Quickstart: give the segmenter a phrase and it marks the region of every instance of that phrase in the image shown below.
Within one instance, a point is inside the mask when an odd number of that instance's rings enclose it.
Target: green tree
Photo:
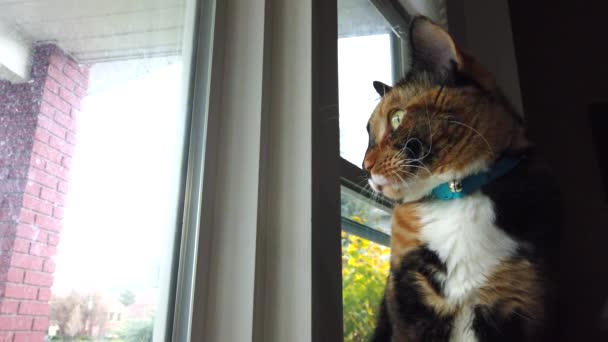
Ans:
[[[125,342],[152,342],[153,336],[153,320],[141,320],[139,321],[129,321],[125,326],[123,331],[123,335]]]
[[[135,294],[131,291],[129,290],[125,290],[120,294],[119,301],[125,306],[129,306],[135,303],[136,298]]]

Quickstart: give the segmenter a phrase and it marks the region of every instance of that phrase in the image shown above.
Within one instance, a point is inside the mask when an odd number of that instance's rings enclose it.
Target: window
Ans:
[[[371,0],[338,0],[339,37],[338,41],[341,175],[342,182],[341,195],[342,237],[343,319],[344,341],[368,340],[373,332],[379,304],[383,294],[389,265],[390,239],[391,201],[376,194],[372,194],[367,186],[367,176],[361,168],[368,141],[366,129],[367,121],[380,98],[372,86],[372,81],[379,81],[391,85],[403,76],[408,64],[407,44],[404,40],[407,35],[406,29],[410,19],[409,13],[424,13],[445,25],[445,13],[442,1],[413,1],[391,2]]]
[[[0,340],[37,342],[71,339],[101,340],[110,339],[132,340],[132,336],[145,336],[137,340],[164,341],[171,334],[179,241],[185,197],[184,165],[195,161],[187,158],[190,122],[191,62],[198,1],[134,0],[80,1],[59,0],[55,1],[13,1],[0,3],[0,240]]]
[[[345,341],[355,341],[368,340],[374,330],[378,306],[382,297],[388,272],[390,251],[390,201],[381,199],[374,201],[374,197],[368,190],[366,176],[359,167],[362,163],[367,144],[367,133],[365,128],[370,115],[379,101],[379,97],[372,85],[373,81],[380,81],[387,84],[393,84],[400,72],[400,44],[389,23],[369,0],[339,0],[338,74],[339,84],[340,130],[340,149],[343,184],[341,192],[342,239],[343,331]]]

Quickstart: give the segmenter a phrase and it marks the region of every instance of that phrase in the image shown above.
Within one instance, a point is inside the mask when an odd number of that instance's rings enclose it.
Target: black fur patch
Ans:
[[[524,321],[526,318],[517,311],[513,312],[507,317],[501,317],[497,307],[477,306],[474,311],[474,319],[472,325],[479,342],[500,342],[523,341],[527,340]]]
[[[445,272],[445,266],[435,253],[423,247],[408,254],[403,260],[399,269],[393,271],[392,277],[396,303],[388,303],[397,307],[389,311],[397,317],[391,317],[392,321],[399,322],[406,331],[405,333],[417,341],[448,341],[451,331],[454,317],[444,315],[440,316],[424,302],[423,291],[416,278],[416,274],[422,274],[437,293],[441,294],[443,285],[436,280],[435,274],[439,272]]]

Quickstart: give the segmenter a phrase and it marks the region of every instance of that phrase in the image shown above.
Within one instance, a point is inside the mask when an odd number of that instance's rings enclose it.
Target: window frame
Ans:
[[[393,79],[397,80],[403,77],[404,71],[408,68],[407,52],[407,29],[412,17],[402,5],[396,0],[369,0],[370,3],[377,8],[380,14],[390,25],[393,30],[390,35],[391,47],[391,55],[393,62]],[[370,205],[374,205],[391,211],[394,204],[393,201],[380,194],[375,194],[360,185],[362,179],[368,179],[367,173],[360,168],[344,158],[340,155],[340,177],[341,185],[355,191],[369,199]],[[347,218],[341,217],[341,221],[343,229],[348,232],[378,243],[385,246],[390,246],[390,236],[371,227],[357,223]]]

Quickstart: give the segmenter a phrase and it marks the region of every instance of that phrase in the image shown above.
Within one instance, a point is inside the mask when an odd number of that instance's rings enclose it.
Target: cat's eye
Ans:
[[[390,122],[392,129],[395,130],[399,127],[406,113],[405,111],[401,110],[397,110],[391,115]]]

